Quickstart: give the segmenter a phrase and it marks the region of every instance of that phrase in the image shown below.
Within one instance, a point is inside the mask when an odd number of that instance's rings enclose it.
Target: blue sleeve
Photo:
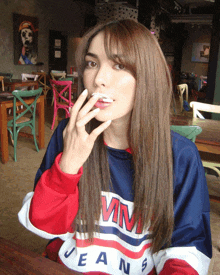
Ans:
[[[61,152],[63,151],[63,131],[67,124],[69,120],[69,118],[61,121],[56,129],[53,134],[49,143],[45,154],[39,169],[38,170],[35,179],[34,190],[35,188],[37,183],[39,179],[45,170],[50,169],[55,160],[56,156]]]
[[[199,153],[195,144],[189,140],[176,133],[172,133],[173,153],[174,184],[174,204],[175,226],[172,238],[172,247],[194,247],[209,258],[213,257],[212,256],[211,234],[210,225],[210,209],[209,196],[205,173]]]

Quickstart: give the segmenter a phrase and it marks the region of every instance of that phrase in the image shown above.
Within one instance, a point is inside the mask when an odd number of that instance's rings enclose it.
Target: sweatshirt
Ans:
[[[72,225],[79,208],[79,197],[78,184],[83,172],[83,167],[74,175],[63,173],[59,166],[59,161],[62,156],[63,146],[63,131],[68,121],[66,118],[59,124],[50,141],[41,165],[36,175],[34,190],[25,196],[22,207],[18,215],[19,220],[23,226],[37,235],[50,240],[45,252],[46,256],[64,265],[70,269],[87,274],[143,274],[147,275],[158,274],[162,275],[191,274],[207,275],[212,253],[210,223],[210,207],[208,190],[203,166],[197,149],[194,143],[171,130],[172,142],[173,163],[174,219],[175,223],[171,246],[153,254],[151,250],[150,228],[143,230],[138,226],[134,226],[133,208],[134,192],[132,188],[133,182],[133,161],[131,151],[115,149],[107,146],[107,153],[112,185],[108,192],[102,191],[101,195],[102,201],[102,208],[99,222],[99,231],[95,232],[93,242],[89,242],[87,234],[80,234]]]

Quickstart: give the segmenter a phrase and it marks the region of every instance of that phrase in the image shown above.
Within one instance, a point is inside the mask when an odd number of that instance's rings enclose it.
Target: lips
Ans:
[[[94,106],[97,108],[102,109],[103,109],[109,106],[110,104],[111,106],[111,103],[102,101],[103,100],[98,100]]]
[[[105,103],[112,103],[113,101],[111,98],[104,94],[98,93],[94,93],[90,96],[95,96],[100,98],[99,101]]]

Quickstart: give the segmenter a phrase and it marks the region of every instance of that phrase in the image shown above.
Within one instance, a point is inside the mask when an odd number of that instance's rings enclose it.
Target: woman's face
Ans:
[[[136,81],[132,74],[125,68],[120,63],[116,63],[109,59],[106,54],[104,46],[104,36],[103,32],[99,32],[93,39],[89,47],[87,55],[85,56],[86,66],[83,76],[84,86],[88,91],[89,97],[94,93],[102,94],[114,101],[105,103],[101,98],[96,104],[95,107],[100,108],[100,112],[97,114],[96,119],[100,121],[115,120],[119,120],[125,122],[129,120],[133,108],[135,96]],[[114,53],[117,55],[117,52]]]

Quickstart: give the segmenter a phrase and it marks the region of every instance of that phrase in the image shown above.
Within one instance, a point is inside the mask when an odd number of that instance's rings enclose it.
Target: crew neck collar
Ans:
[[[126,149],[118,149],[108,146],[108,145],[104,140],[104,145],[108,147],[109,149],[114,150],[119,152],[120,151],[125,151],[131,154],[132,154],[132,151],[130,147]]]

